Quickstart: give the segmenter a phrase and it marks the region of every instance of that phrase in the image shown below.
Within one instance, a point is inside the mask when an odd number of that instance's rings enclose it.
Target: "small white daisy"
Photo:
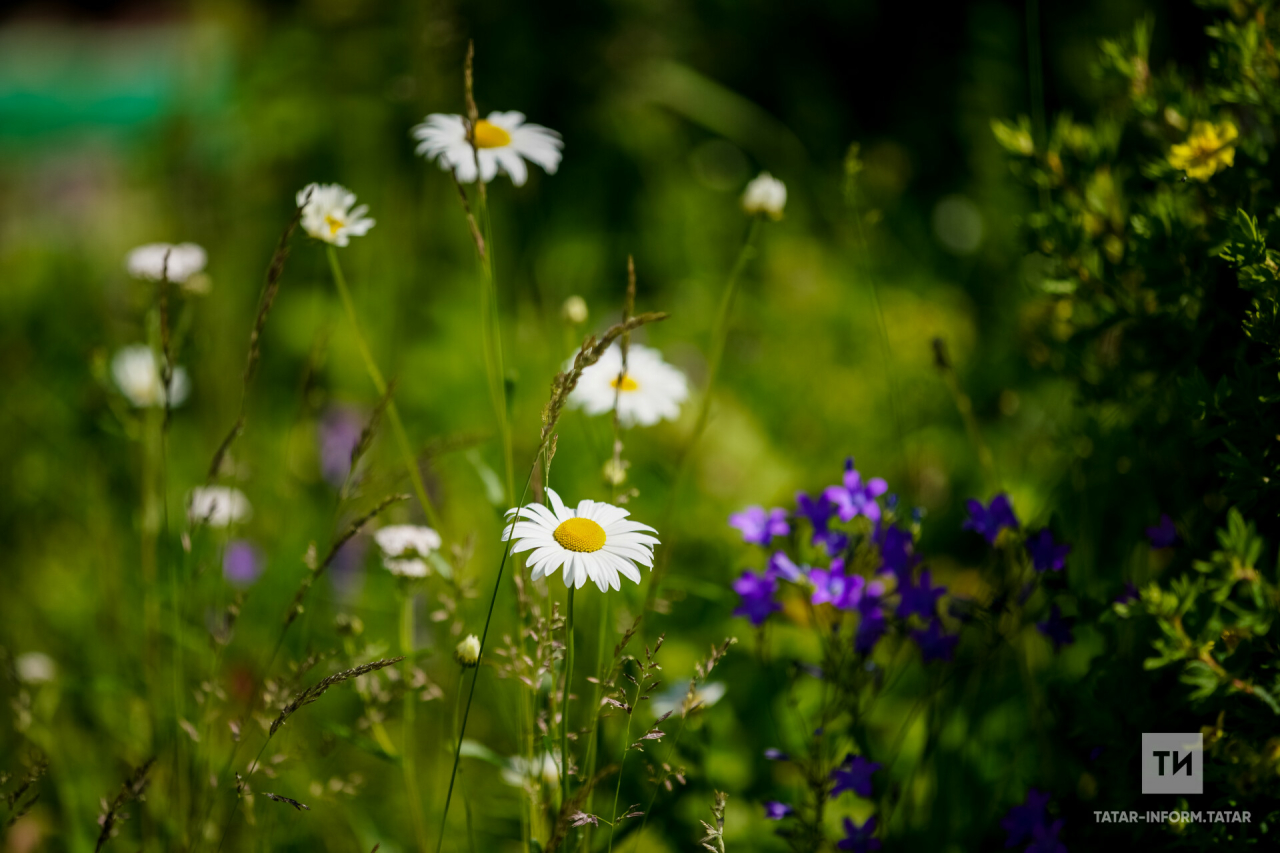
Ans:
[[[375,221],[365,215],[368,211],[368,205],[353,206],[356,202],[356,195],[341,185],[312,183],[298,192],[296,198],[297,204],[303,208],[301,223],[304,230],[312,237],[340,247],[348,246],[350,236],[363,236],[375,225]]]
[[[653,546],[659,544],[654,528],[627,519],[630,512],[610,504],[583,499],[575,510],[567,508],[555,491],[547,487],[546,493],[551,505],[531,504],[519,509],[517,522],[504,526],[504,540],[515,538],[513,552],[534,551],[527,560],[533,581],[549,576],[563,565],[566,588],[581,588],[589,578],[603,591],[620,589],[620,574],[639,584],[641,579],[637,564],[653,569]],[[518,513],[513,509],[506,512],[509,520]]]
[[[167,275],[168,281],[181,284],[204,269],[207,262],[206,251],[200,246],[193,243],[184,243],[175,245],[166,243],[154,243],[137,247],[128,254],[126,261],[126,267],[129,273],[136,278],[158,281]]]
[[[221,528],[246,520],[253,514],[248,500],[242,492],[232,487],[211,486],[193,488],[188,496],[188,519],[193,523],[205,523],[212,527]]]
[[[742,198],[742,206],[745,212],[751,215],[766,214],[776,220],[781,219],[787,198],[786,184],[771,176],[766,170],[748,184]]]
[[[540,166],[549,174],[555,174],[561,159],[563,142],[557,132],[543,126],[525,122],[525,116],[519,112],[494,112],[476,122],[474,134],[476,149],[474,153],[468,138],[466,120],[460,115],[432,114],[410,132],[419,142],[415,151],[430,160],[438,160],[442,169],[453,171],[460,182],[469,183],[476,181],[476,162],[478,158],[481,181],[489,184],[500,170],[508,175],[515,186],[523,186],[527,177],[526,160]]]
[[[626,374],[619,379],[622,369],[622,356],[620,346],[614,343],[597,362],[584,370],[568,401],[570,405],[582,408],[589,416],[611,412],[617,401],[620,424],[627,427],[635,425],[650,426],[663,419],[674,420],[679,416],[680,406],[688,397],[688,381],[681,371],[665,362],[657,350],[638,344],[631,344],[628,349]]]
[[[441,546],[442,540],[438,533],[429,527],[410,525],[390,525],[380,529],[374,534],[374,538],[383,553],[383,565],[393,574],[406,577],[424,577],[430,573],[429,566],[424,558]]]
[[[163,407],[165,400],[165,389],[158,360],[150,347],[143,344],[135,344],[121,349],[112,357],[111,368],[112,376],[117,386],[135,408]],[[170,383],[171,407],[180,406],[187,398],[190,386],[188,376],[184,368],[175,366]]]

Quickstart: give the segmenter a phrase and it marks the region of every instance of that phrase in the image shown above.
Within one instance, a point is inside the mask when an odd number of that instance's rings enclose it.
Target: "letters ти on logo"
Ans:
[[[1141,777],[1143,794],[1202,794],[1204,777],[1203,754],[1203,735],[1199,732],[1189,733],[1142,733]]]

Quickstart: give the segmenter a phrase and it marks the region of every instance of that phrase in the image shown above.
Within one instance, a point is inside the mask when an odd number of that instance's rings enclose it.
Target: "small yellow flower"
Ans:
[[[1235,144],[1239,132],[1230,120],[1215,125],[1208,122],[1196,122],[1186,142],[1171,147],[1168,159],[1173,168],[1184,172],[1188,178],[1205,181],[1215,173],[1234,164]]]

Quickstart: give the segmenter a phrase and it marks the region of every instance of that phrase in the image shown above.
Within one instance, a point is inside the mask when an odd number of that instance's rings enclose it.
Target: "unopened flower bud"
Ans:
[[[742,198],[742,206],[745,212],[751,215],[766,214],[776,220],[781,219],[787,198],[787,191],[784,183],[774,178],[767,172],[763,172],[748,184]]]
[[[603,476],[606,483],[615,486],[623,485],[627,477],[627,468],[629,464],[626,460],[610,459],[604,464],[603,471]]]
[[[567,322],[574,325],[581,325],[587,321],[589,314],[588,306],[585,300],[580,296],[574,295],[567,298],[563,304],[562,309],[562,315]]]
[[[478,637],[474,634],[470,634],[459,642],[455,650],[455,657],[459,664],[465,668],[475,667],[478,663],[480,654],[480,643]]]

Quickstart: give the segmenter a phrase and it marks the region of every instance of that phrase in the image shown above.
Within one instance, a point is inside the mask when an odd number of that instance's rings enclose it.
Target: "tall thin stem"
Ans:
[[[414,596],[412,590],[406,589],[403,594],[400,622],[400,646],[404,658],[402,675],[404,690],[403,707],[402,758],[401,762],[419,853],[426,853],[429,844],[421,797],[418,789],[414,743],[417,695],[412,683],[412,677],[414,665],[415,625]]]
[[[702,397],[694,427],[679,459],[677,470],[672,482],[664,515],[664,530],[671,529],[669,524],[681,486],[691,464],[697,445],[707,425],[712,397],[726,346],[732,310],[742,272],[755,253],[755,245],[763,217],[757,215],[753,217],[746,237],[727,279],[712,330],[712,340],[708,361],[707,384]],[[668,542],[663,561],[654,569],[643,612],[648,612],[656,599],[672,548]]]
[[[333,245],[327,245],[327,252],[336,287],[352,328],[356,343],[367,372],[379,395],[386,395],[387,384],[374,359],[362,333],[352,298],[338,260],[336,249]],[[426,490],[417,461],[394,400],[389,400],[387,407],[387,412],[415,493],[431,526],[438,530],[442,529],[440,517]]]
[[[574,651],[574,587],[569,587],[568,592],[563,697],[561,705],[561,772],[562,808],[569,802],[569,780],[570,770],[568,745],[570,689],[572,678]]]
[[[447,826],[447,818],[456,781],[460,759],[461,742],[464,737],[485,647],[506,563],[509,559],[515,543],[514,537],[510,536],[518,517],[518,510],[504,526],[507,530],[507,540],[495,579],[494,586],[480,640],[480,648],[475,669],[471,682],[461,724],[458,731],[451,772],[436,850],[437,853],[441,850]],[[540,456],[540,451],[535,457],[530,469],[517,509],[523,508]]]
[[[478,206],[480,221],[485,237],[484,250],[478,253],[484,282],[481,290],[482,338],[491,397],[498,420],[504,463],[507,502],[514,501],[514,465],[512,433],[506,395],[504,358],[493,259],[492,225],[483,181],[479,181]]]
[[[618,819],[618,804],[620,800],[620,793],[626,756],[630,748],[630,733],[636,704],[639,700],[641,686],[644,680],[643,674],[641,680],[637,683],[635,696],[631,704],[631,709],[627,716],[627,724],[623,744],[623,749],[619,764],[617,781],[615,788],[615,796],[610,816],[610,832],[608,849],[611,853]]]

